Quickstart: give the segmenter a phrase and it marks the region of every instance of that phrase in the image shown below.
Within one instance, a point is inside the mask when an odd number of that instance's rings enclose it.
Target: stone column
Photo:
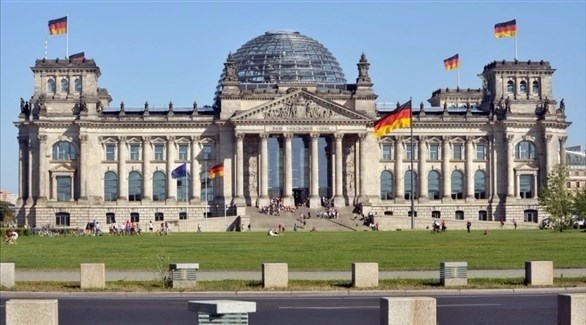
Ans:
[[[177,191],[176,180],[172,178],[171,174],[174,168],[175,152],[175,137],[169,136],[167,139],[167,200],[175,200]]]
[[[284,205],[293,205],[294,203],[292,192],[292,138],[293,134],[287,133],[283,135],[285,139],[284,168],[285,168],[284,173]]]
[[[473,138],[470,136],[466,136],[466,146],[465,150],[466,160],[465,167],[466,189],[466,200],[469,201],[474,200],[474,176],[473,163],[474,157]]]
[[[367,195],[366,168],[368,168],[366,161],[366,156],[367,158],[368,153],[366,149],[366,143],[367,133],[359,133],[359,150],[356,151],[360,154],[359,159],[359,201],[363,203],[367,203],[369,199]]]
[[[338,207],[346,205],[343,194],[343,152],[342,143],[344,134],[338,133],[334,135],[335,137],[335,179],[334,177],[335,191],[334,204]]]
[[[193,135],[191,138],[191,196],[191,200],[196,202],[200,201],[201,186],[200,175],[200,167],[201,167],[199,163],[198,156],[200,152],[200,148],[198,144],[199,137]]]
[[[146,136],[143,139],[143,153],[142,151],[143,157],[142,156],[143,164],[142,172],[143,176],[143,200],[152,200],[152,192],[153,188],[152,177],[150,167],[150,161],[152,157],[151,141],[150,137]]]
[[[32,138],[29,138],[27,142],[28,149],[27,162],[27,194],[28,192],[27,199],[27,205],[33,205],[33,197],[35,194],[35,190],[34,190],[32,181],[33,179],[33,172],[34,156],[33,152],[35,148],[35,141],[39,141]]]
[[[28,191],[27,180],[29,179],[28,174],[28,138],[22,136],[18,136],[19,150],[19,177],[18,182],[19,180],[19,194],[18,201],[21,202],[28,196]]]
[[[539,156],[541,165],[546,167],[541,169],[540,168],[541,176],[541,181],[546,183],[547,179],[547,175],[552,171],[554,165],[552,160],[553,156],[557,155],[556,150],[552,148],[553,141],[552,140],[554,135],[548,134],[542,139],[543,143],[543,152],[541,152]]]
[[[451,201],[451,175],[449,167],[450,165],[450,150],[449,137],[443,135],[442,150],[442,173],[443,187],[442,185],[443,200]]]
[[[39,187],[38,199],[45,200],[49,196],[50,182],[48,178],[47,157],[46,158],[47,150],[47,135],[41,134],[38,137],[38,145],[39,149],[38,154],[38,161]],[[72,180],[72,184],[75,182]],[[53,198],[56,199],[56,197]]]
[[[236,141],[236,196],[235,200],[243,200],[244,196],[244,152],[243,147],[244,133],[235,133]]]
[[[261,206],[267,205],[269,203],[268,188],[269,184],[268,179],[268,168],[269,170],[268,161],[268,139],[269,135],[265,133],[260,134],[261,146],[261,193],[259,204]]]
[[[311,153],[310,157],[311,161],[310,166],[311,164],[311,178],[310,191],[311,189],[310,198],[310,208],[317,208],[321,206],[321,203],[319,193],[319,175],[318,152],[318,141],[320,134],[318,133],[311,133]]]
[[[514,135],[506,135],[507,147],[507,164],[506,168],[507,172],[507,197],[515,197],[515,187],[514,166],[514,154],[515,156],[513,145],[513,141]]]
[[[561,164],[566,165],[566,158],[567,160],[566,153],[566,146],[567,136],[561,136],[559,137],[560,151],[560,160],[559,160]]]
[[[402,202],[406,199],[404,197],[405,193],[404,189],[405,187],[405,183],[403,166],[404,154],[403,138],[399,136],[396,137],[395,146],[395,181],[396,186],[395,191],[395,197],[396,201]]]
[[[418,149],[419,149],[418,161],[419,183],[420,194],[419,197],[419,202],[425,202],[429,200],[428,195],[428,185],[426,167],[426,161],[428,157],[428,154],[426,138],[425,136],[420,136],[419,139]]]
[[[88,159],[88,134],[80,134],[79,136],[80,148],[80,152],[78,156],[79,158],[79,179],[80,195],[79,199],[83,200],[87,200],[88,196],[87,186],[88,187],[87,181],[88,175],[88,168],[89,168],[87,159]],[[72,198],[75,199],[74,192],[72,192]]]
[[[119,190],[118,188],[119,196],[119,200],[128,200],[128,189],[126,168],[127,152],[127,145],[125,137],[119,137],[118,150],[119,148],[118,161],[118,172]]]

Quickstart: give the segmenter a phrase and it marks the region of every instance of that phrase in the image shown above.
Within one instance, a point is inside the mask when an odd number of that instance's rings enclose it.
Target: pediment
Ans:
[[[61,164],[58,165],[54,167],[49,170],[52,174],[53,173],[67,174],[75,172],[75,169],[66,164],[61,163]]]
[[[302,90],[297,90],[285,96],[263,104],[248,110],[236,113],[230,120],[235,123],[244,122],[277,121],[293,121],[302,122],[306,121],[335,122],[345,121],[364,122],[372,122],[371,118],[364,114],[347,108],[330,100],[324,99],[312,93]]]
[[[538,167],[533,165],[532,163],[525,162],[515,167],[515,171],[520,172],[534,172],[539,170],[539,168]]]

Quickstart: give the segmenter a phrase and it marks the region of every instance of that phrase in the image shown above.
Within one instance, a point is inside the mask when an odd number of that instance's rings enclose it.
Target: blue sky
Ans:
[[[567,119],[573,122],[568,131],[568,145],[586,145],[586,1],[295,1],[12,1],[0,0],[1,142],[0,187],[11,192],[18,192],[18,159],[17,130],[13,124],[19,114],[19,97],[28,98],[33,94],[33,75],[30,69],[35,60],[43,57],[47,39],[49,58],[65,57],[66,36],[48,36],[48,20],[69,16],[69,54],[85,51],[86,57],[95,59],[102,73],[98,86],[108,89],[113,99],[111,106],[117,107],[124,100],[126,107],[141,107],[146,100],[154,107],[163,107],[172,101],[176,107],[190,107],[195,99],[199,105],[211,104],[219,76],[228,53],[233,52],[249,40],[269,30],[292,29],[319,41],[337,58],[349,82],[354,82],[357,76],[356,65],[363,51],[371,64],[371,76],[380,102],[403,102],[412,96],[414,103],[425,102],[437,88],[456,87],[457,70],[445,71],[443,60],[459,52],[460,57],[460,87],[480,88],[482,84],[477,76],[485,65],[495,60],[514,60],[514,38],[495,39],[493,33],[494,24],[516,18],[518,29],[518,60],[549,61],[557,71],[554,75],[554,93],[557,100],[565,99]]]

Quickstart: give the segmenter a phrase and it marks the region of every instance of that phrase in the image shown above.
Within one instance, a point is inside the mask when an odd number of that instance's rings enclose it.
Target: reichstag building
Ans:
[[[181,230],[192,230],[205,220],[212,229],[223,230],[226,218],[214,218],[228,214],[230,221],[249,217],[277,197],[287,206],[299,205],[319,210],[325,198],[343,213],[350,213],[356,203],[373,212],[381,229],[409,228],[413,198],[417,228],[424,228],[438,217],[456,223],[470,220],[489,223],[504,220],[535,226],[546,215],[536,199],[549,173],[556,164],[565,161],[566,130],[570,123],[566,121],[565,106],[552,92],[552,76],[555,70],[547,61],[494,61],[481,68],[479,89],[441,88],[432,92],[428,105],[413,103],[412,129],[397,129],[382,137],[374,137],[373,128],[375,121],[395,108],[378,107],[374,85],[369,73],[371,67],[365,54],[356,53],[357,67],[350,82],[329,50],[312,38],[293,31],[270,31],[247,42],[218,66],[220,77],[213,105],[204,106],[152,108],[145,102],[143,107],[127,107],[110,96],[107,89],[99,85],[100,68],[93,59],[74,60],[50,59],[37,60],[32,68],[35,84],[30,100],[21,100],[20,114],[15,124],[19,131],[19,177],[18,224],[81,227],[94,218],[103,224],[128,220],[142,223],[168,221]],[[223,176],[208,179],[209,169],[223,162]],[[174,179],[170,172],[185,163],[187,175]]]

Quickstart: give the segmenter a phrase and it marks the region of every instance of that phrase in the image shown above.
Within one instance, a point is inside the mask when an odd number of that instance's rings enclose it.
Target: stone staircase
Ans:
[[[316,216],[318,209],[310,209],[306,207],[300,207],[294,212],[283,212],[278,216],[274,216],[261,213],[256,207],[246,207],[246,215],[250,217],[251,231],[268,231],[269,228],[278,229],[279,224],[285,227],[286,232],[293,231],[295,223],[298,227],[298,231],[311,231],[314,227],[318,231],[357,231],[368,230],[368,227],[362,225],[362,223],[359,219],[353,220],[352,207],[343,207],[338,209],[339,213],[338,219],[318,218]],[[302,224],[299,220],[301,214],[308,215],[309,211],[311,214],[311,218],[307,219],[305,229],[301,228]],[[319,209],[320,212],[325,209]]]

